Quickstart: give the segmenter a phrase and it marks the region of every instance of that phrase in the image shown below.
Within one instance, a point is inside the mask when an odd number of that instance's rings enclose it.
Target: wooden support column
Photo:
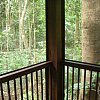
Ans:
[[[50,93],[51,91],[50,97],[51,95],[51,100],[65,100],[63,99],[64,95],[63,90],[64,89],[63,82],[64,71],[63,70],[62,62],[64,59],[64,26],[65,28],[64,23],[64,0],[47,0],[46,3],[46,11],[47,25],[46,23],[47,27],[47,60],[49,60],[53,62],[53,66],[52,64],[50,75],[51,75],[51,79],[49,83],[51,85],[50,90],[51,90]]]

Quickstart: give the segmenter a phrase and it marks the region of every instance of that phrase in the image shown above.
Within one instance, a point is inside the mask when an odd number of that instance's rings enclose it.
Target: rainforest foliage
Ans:
[[[46,24],[45,19],[46,21],[45,12],[45,0],[0,0],[0,74],[13,70],[23,67],[24,67],[28,65],[33,64],[46,60],[46,41],[45,43],[46,37]]]

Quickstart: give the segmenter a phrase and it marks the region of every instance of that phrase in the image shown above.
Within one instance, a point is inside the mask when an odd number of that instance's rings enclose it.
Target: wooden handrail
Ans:
[[[46,61],[48,62],[44,62],[39,64],[28,66],[24,68],[17,70],[4,74],[0,76],[0,84],[8,81],[19,77],[30,73],[44,68],[49,67],[51,67],[49,66],[53,63],[50,61]]]
[[[70,60],[66,60],[62,63],[65,64],[63,65],[70,66],[83,69],[89,70],[93,71],[100,72],[100,65],[94,64],[83,62],[76,61]]]

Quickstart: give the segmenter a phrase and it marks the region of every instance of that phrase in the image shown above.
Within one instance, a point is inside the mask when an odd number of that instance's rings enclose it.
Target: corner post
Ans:
[[[65,38],[64,33],[65,35],[64,29],[65,25],[64,24],[64,0],[46,0],[46,18],[47,34],[47,60],[49,60],[53,62],[51,69],[51,70],[50,74],[51,78],[49,82],[50,86],[50,92],[51,100],[64,100],[64,69],[63,71],[64,67],[62,66],[62,62],[64,59],[64,45],[65,47],[64,43],[65,41],[64,36]]]

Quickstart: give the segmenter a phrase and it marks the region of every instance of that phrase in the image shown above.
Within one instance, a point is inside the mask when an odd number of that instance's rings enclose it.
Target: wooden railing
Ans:
[[[14,71],[4,74],[0,75],[0,100],[49,100],[48,97],[49,99],[48,90],[48,85],[49,87],[48,82],[49,84],[48,79],[49,81],[48,77],[49,73],[48,72],[51,65],[51,63],[49,60],[48,62],[44,62],[39,64],[29,66],[25,68],[24,68]]]
[[[100,66],[98,65],[86,63],[74,61],[69,60],[65,60],[63,64],[64,64],[64,71],[65,69],[64,74],[65,72],[64,77],[64,100],[99,100],[100,98],[100,75],[99,77],[100,73]]]
[[[49,81],[50,69],[52,65],[52,62],[50,61],[46,62],[44,62],[39,64],[33,65],[14,71],[4,74],[0,75],[0,100],[50,100],[49,94],[50,90],[49,86],[52,87]],[[65,60],[63,63],[64,69],[64,100],[99,100],[100,96],[100,81],[99,77],[100,73],[100,66],[98,65],[86,63],[73,61],[69,60]]]

